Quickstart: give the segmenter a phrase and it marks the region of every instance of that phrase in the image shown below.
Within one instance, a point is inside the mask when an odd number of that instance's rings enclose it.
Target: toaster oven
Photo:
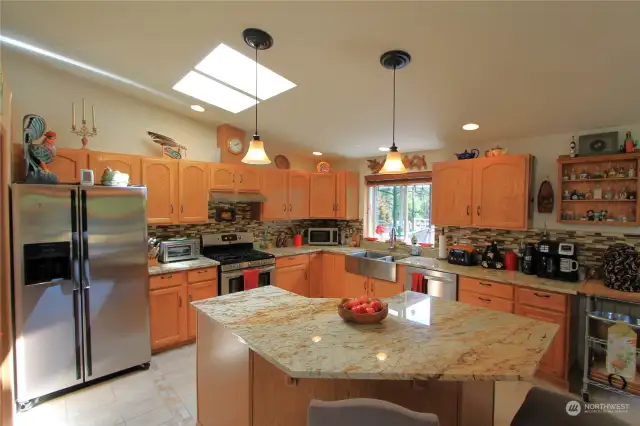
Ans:
[[[159,262],[166,263],[195,259],[200,256],[200,243],[199,239],[186,239],[182,240],[174,240],[162,241],[160,244],[160,248],[158,258]]]

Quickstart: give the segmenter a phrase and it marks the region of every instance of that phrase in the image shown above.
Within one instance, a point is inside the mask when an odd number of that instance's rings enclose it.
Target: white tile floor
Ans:
[[[197,417],[196,388],[195,345],[192,345],[162,353],[153,357],[151,367],[148,371],[137,371],[67,395],[40,405],[27,412],[18,414],[14,426],[195,426]],[[496,386],[495,413],[494,426],[508,426],[532,385],[527,382],[497,382]],[[630,403],[632,411],[619,416],[634,425],[640,417],[640,403],[624,398],[616,401]],[[606,392],[591,396],[597,402],[613,402],[613,394]],[[548,387],[543,381],[535,384]]]

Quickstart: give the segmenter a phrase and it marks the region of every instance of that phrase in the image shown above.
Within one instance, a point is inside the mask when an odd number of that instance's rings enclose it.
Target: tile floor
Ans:
[[[150,370],[134,372],[58,398],[42,404],[27,412],[18,414],[14,426],[196,426],[196,414],[195,344],[153,356]],[[527,382],[497,382],[496,387],[495,418],[494,426],[508,426],[532,385]],[[632,425],[640,416],[640,405],[637,401],[618,397],[607,392],[593,392],[591,402],[622,402],[631,404],[630,412],[619,415]],[[544,382],[535,384],[548,387]]]

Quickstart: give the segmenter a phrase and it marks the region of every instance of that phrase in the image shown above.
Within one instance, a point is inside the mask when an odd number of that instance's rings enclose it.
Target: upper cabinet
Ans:
[[[179,161],[179,171],[178,175],[179,189],[179,223],[200,223],[208,221],[209,176],[209,164],[203,162],[183,161]]]
[[[95,182],[99,182],[102,175],[106,167],[125,173],[129,175],[131,185],[139,185],[142,183],[141,174],[141,156],[123,154],[107,153],[103,152],[89,151],[89,168],[93,170]]]
[[[290,219],[305,219],[309,218],[310,208],[310,181],[308,172],[300,171],[288,171],[288,191],[289,203],[288,210]]]
[[[335,173],[310,173],[310,218],[336,218],[336,200],[337,178]]]
[[[528,229],[529,219],[530,169],[531,157],[527,155],[505,155],[507,156],[494,157],[471,160],[460,160],[443,163],[435,163],[433,167],[433,192],[432,199],[434,224],[444,226],[464,226],[487,227],[503,229]]]
[[[160,225],[172,224],[178,222],[178,168],[179,162],[176,160],[160,158],[142,158],[142,184],[147,187],[147,216],[149,224]]]
[[[358,174],[354,172],[341,171],[336,173],[337,177],[336,182],[336,218],[350,220],[359,218],[359,185]]]
[[[472,222],[471,212],[472,204],[473,174],[473,165],[472,160],[433,163],[432,184],[432,220],[434,224],[452,226],[470,226]]]
[[[288,182],[288,171],[284,170],[268,168],[262,171],[262,178],[261,193],[265,196],[266,201],[262,203],[262,220],[283,220],[288,219],[289,215]]]
[[[227,192],[260,192],[260,179],[262,171],[259,167],[251,166],[246,166],[218,163],[210,164],[210,188],[212,191]]]
[[[47,167],[51,171],[57,175],[59,183],[76,184],[80,182],[80,169],[88,169],[89,157],[89,151],[80,149],[62,148],[56,148],[56,157]],[[100,175],[95,175],[94,179],[99,182]]]

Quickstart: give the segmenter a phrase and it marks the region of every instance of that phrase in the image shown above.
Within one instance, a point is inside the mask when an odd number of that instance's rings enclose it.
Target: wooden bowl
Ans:
[[[384,302],[380,301],[382,305],[383,309],[379,312],[372,314],[357,314],[351,311],[344,308],[344,304],[353,299],[342,299],[338,306],[337,305],[339,315],[344,321],[359,324],[375,324],[380,322],[386,318],[388,314],[388,304]],[[374,300],[380,300],[378,299],[371,299]]]

